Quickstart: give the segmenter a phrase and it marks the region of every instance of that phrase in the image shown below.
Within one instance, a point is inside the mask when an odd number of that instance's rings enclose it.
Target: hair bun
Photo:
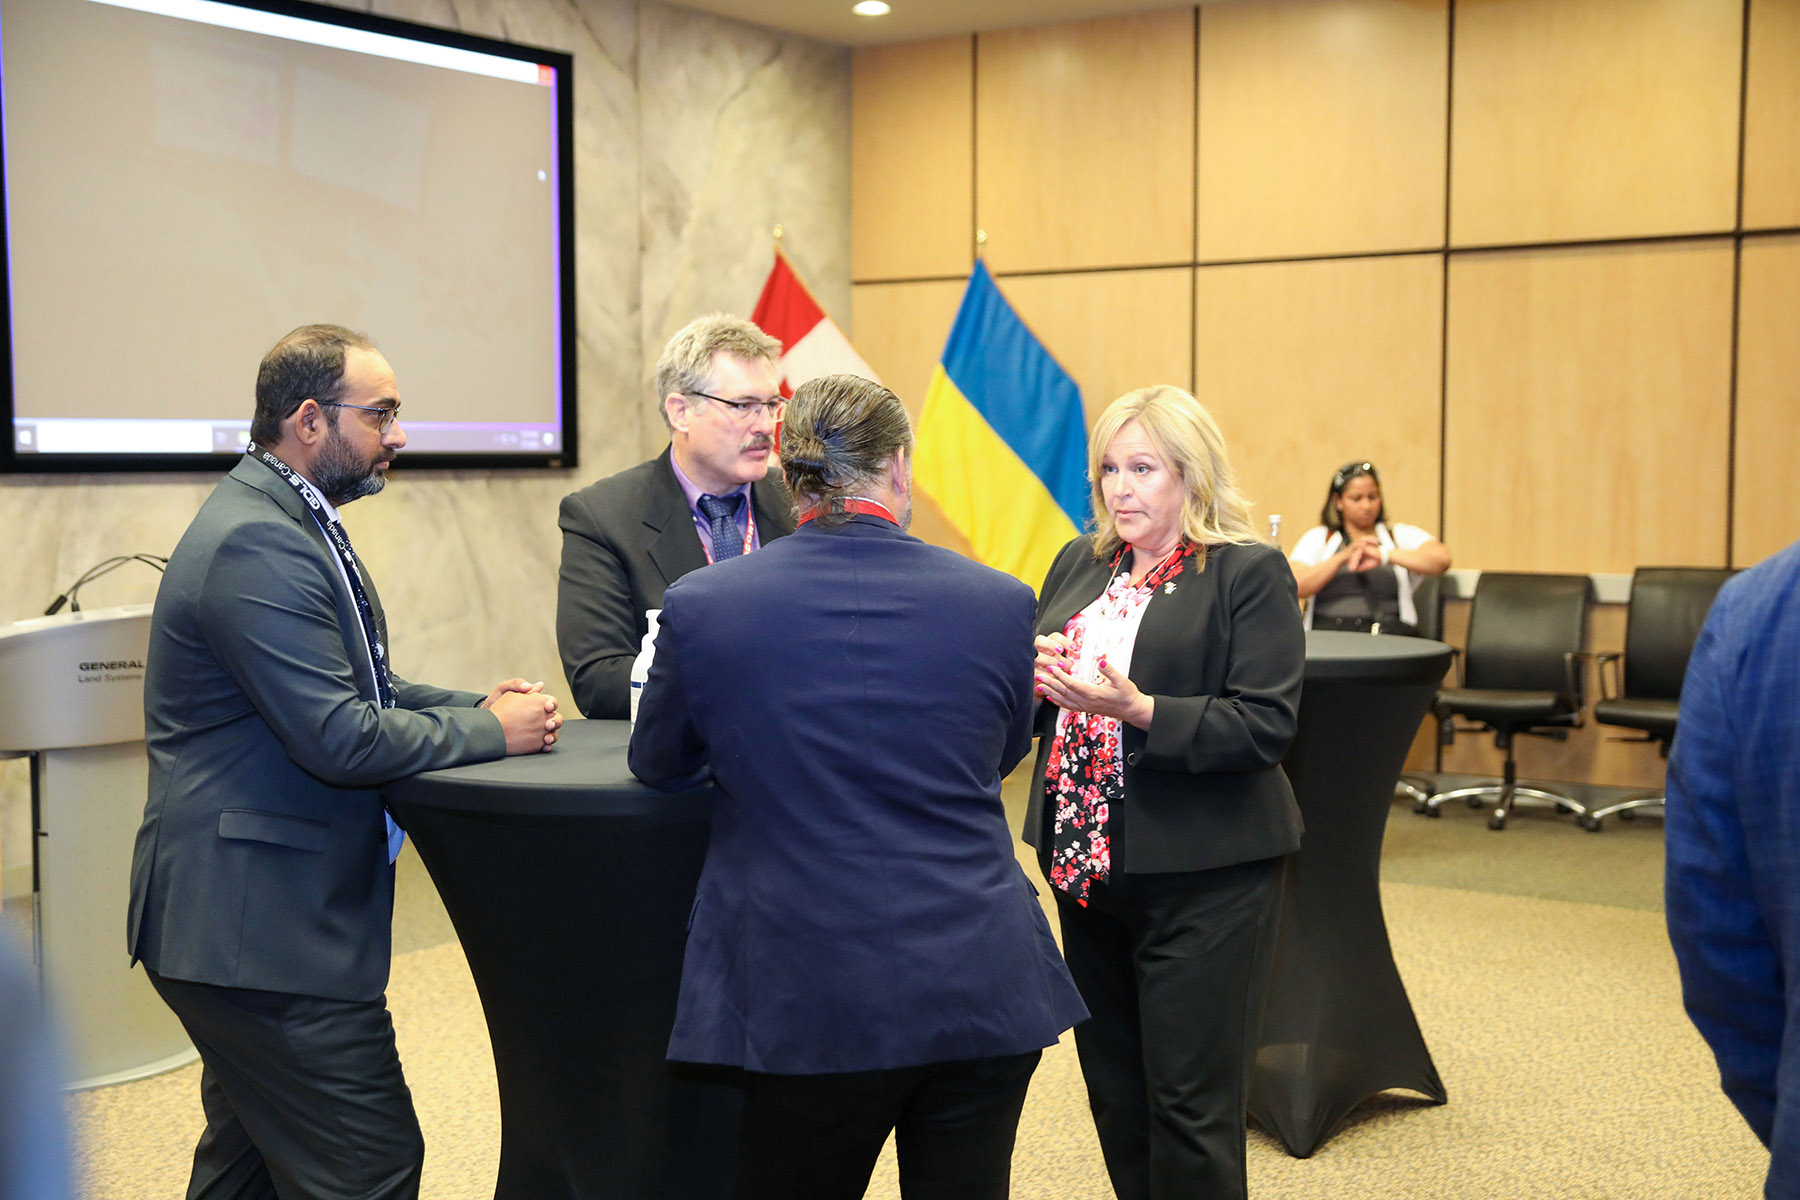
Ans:
[[[790,438],[784,437],[780,453],[783,469],[822,475],[829,471],[825,448],[817,439],[808,437]]]

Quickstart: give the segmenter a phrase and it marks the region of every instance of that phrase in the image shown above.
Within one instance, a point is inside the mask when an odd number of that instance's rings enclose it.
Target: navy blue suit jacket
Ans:
[[[1017,862],[1000,797],[1000,783],[1031,742],[1034,595],[1022,583],[907,535],[879,517],[859,516],[832,530],[810,525],[752,555],[685,576],[667,588],[655,657],[629,751],[632,771],[654,786],[676,787],[709,769],[721,793],[690,929],[670,1057],[781,1075],[885,1069],[1039,1050],[1087,1015],[1051,937],[1033,886]]]
[[[1667,776],[1666,911],[1688,1013],[1716,1054],[1725,1091],[1772,1153],[1767,1195],[1800,1196],[1800,757],[1800,542],[1731,580],[1721,589],[1690,659]]]

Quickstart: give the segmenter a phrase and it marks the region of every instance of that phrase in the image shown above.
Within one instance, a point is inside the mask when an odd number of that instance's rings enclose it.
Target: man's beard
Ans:
[[[376,471],[375,462],[388,461],[386,454],[373,461],[361,459],[345,439],[333,428],[312,464],[312,473],[319,490],[333,507],[340,507],[350,502],[379,492],[386,484],[385,473]]]

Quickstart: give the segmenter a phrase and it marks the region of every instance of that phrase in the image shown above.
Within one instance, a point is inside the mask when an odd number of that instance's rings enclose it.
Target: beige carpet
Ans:
[[[1363,1105],[1349,1126],[1310,1160],[1290,1159],[1271,1138],[1252,1133],[1251,1190],[1258,1200],[1396,1198],[1745,1198],[1759,1196],[1766,1155],[1718,1091],[1711,1057],[1681,1012],[1674,969],[1659,913],[1641,907],[1660,868],[1660,821],[1637,821],[1627,837],[1585,834],[1567,820],[1536,814],[1495,835],[1471,812],[1426,822],[1397,806],[1390,822],[1388,876],[1431,873],[1419,858],[1446,861],[1461,887],[1388,880],[1382,889],[1397,960],[1451,1098],[1436,1108],[1396,1094]],[[491,1195],[498,1154],[497,1100],[485,1029],[460,949],[452,940],[423,946],[446,928],[417,863],[402,874],[400,945],[389,995],[428,1146],[423,1195],[434,1200],[478,1200]],[[199,1129],[197,1066],[154,1079],[71,1097],[82,1195],[101,1200],[180,1196]],[[1023,1200],[1100,1200],[1109,1196],[1071,1043],[1048,1051],[1032,1086],[1015,1155],[1015,1196]],[[1595,861],[1605,862],[1627,907],[1478,889],[1530,874],[1541,887],[1592,893]],[[890,1157],[879,1166],[868,1197],[897,1197]],[[1564,864],[1562,885],[1541,866],[1546,859]]]

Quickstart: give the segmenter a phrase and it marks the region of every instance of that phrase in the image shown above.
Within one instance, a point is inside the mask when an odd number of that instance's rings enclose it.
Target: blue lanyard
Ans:
[[[287,465],[267,450],[250,443],[246,451],[289,483],[305,501],[343,567],[349,583],[371,656],[371,667],[380,708],[393,708],[395,704],[394,690],[385,657],[385,649],[377,633],[372,607],[361,579],[354,552],[340,522],[327,517],[320,501],[306,482]]]

